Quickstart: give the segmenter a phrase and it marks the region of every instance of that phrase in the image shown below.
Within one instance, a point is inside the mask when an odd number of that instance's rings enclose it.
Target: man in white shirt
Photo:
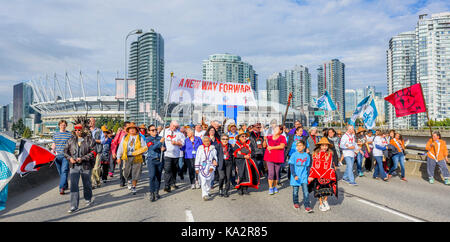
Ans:
[[[174,120],[170,124],[169,128],[165,130],[159,135],[165,138],[164,145],[166,149],[164,153],[164,174],[165,186],[164,191],[169,192],[171,191],[171,187],[174,189],[178,188],[176,185],[177,166],[181,152],[180,148],[184,145],[185,137],[181,132],[177,130],[178,122]]]
[[[204,135],[206,131],[207,130],[203,130],[201,124],[197,124],[195,127],[195,131],[194,136],[202,138]]]
[[[342,136],[340,144],[340,147],[342,151],[346,165],[346,170],[343,177],[343,180],[347,182],[351,185],[352,185],[356,186],[357,184],[354,177],[353,171],[353,167],[354,163],[355,153],[357,146],[356,139],[354,135],[354,128],[352,125],[348,125],[347,128],[347,132],[343,135]]]

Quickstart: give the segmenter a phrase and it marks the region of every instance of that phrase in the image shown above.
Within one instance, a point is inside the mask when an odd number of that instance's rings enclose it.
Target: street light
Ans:
[[[134,30],[129,33],[128,34],[125,39],[125,68],[124,87],[124,122],[125,122],[127,117],[126,113],[127,107],[127,94],[128,90],[127,73],[127,40],[130,35],[138,34],[142,34],[143,33],[142,29],[136,29],[138,30]]]

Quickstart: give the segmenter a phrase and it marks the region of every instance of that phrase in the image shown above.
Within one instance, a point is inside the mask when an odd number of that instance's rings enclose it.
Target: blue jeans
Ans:
[[[160,188],[162,171],[163,169],[163,162],[156,161],[152,160],[154,161],[147,161],[147,165],[149,173],[149,184],[150,184],[149,188],[149,192],[158,192]]]
[[[384,172],[383,163],[383,156],[374,156],[374,157],[376,161],[376,165],[374,169],[373,178],[375,178],[379,176],[380,178],[385,179],[387,175],[385,171]]]
[[[357,159],[357,174],[360,175],[358,174],[362,173],[362,164],[364,157],[364,155],[359,152],[358,153],[356,157]]]
[[[404,166],[405,161],[405,157],[403,153],[397,153],[392,157],[393,163],[393,165],[389,171],[389,175],[390,174],[394,173],[398,166],[399,161],[400,162],[401,170],[401,177],[404,178],[405,176],[405,164]]]
[[[65,155],[57,155],[55,159],[55,164],[60,177],[59,189],[68,189],[68,180],[69,168],[69,164],[68,160],[63,156]]]
[[[350,183],[354,183],[355,181],[355,180],[353,172],[354,157],[346,156],[344,159],[346,163],[346,169],[344,173],[343,179],[350,182]]]
[[[303,183],[301,184],[302,188],[303,196],[303,201],[305,208],[308,207],[310,207],[309,195],[308,190],[307,183]],[[298,194],[299,192],[299,187],[301,186],[293,186],[293,203],[295,204],[299,204]]]

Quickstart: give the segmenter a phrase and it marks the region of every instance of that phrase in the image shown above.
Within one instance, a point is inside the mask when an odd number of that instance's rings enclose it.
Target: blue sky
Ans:
[[[346,64],[346,88],[361,88],[369,84],[384,92],[386,91],[386,51],[389,39],[400,32],[414,30],[419,14],[445,12],[450,10],[450,1],[388,1],[336,0],[332,1],[312,0],[281,0],[277,1],[261,0],[241,1],[237,0],[221,1],[202,0],[182,1],[139,0],[125,1],[112,0],[108,1],[93,0],[77,1],[45,0],[36,1],[15,0],[3,2],[0,11],[0,84],[1,105],[12,101],[12,86],[24,80],[41,79],[44,86],[52,86],[52,78],[55,72],[61,81],[66,69],[77,90],[79,70],[83,71],[89,90],[95,92],[96,71],[100,69],[102,82],[106,85],[102,92],[114,92],[113,80],[118,74],[123,75],[124,61],[124,38],[129,31],[140,27],[146,31],[153,29],[162,34],[165,41],[165,77],[169,81],[169,73],[173,71],[176,75],[201,79],[201,62],[216,53],[228,53],[240,55],[243,60],[252,64],[259,76],[259,86],[264,87],[268,76],[275,72],[282,72],[297,65],[305,65],[311,70],[313,91],[317,90],[317,66],[336,57]],[[50,82],[45,83],[46,74],[50,76]]]

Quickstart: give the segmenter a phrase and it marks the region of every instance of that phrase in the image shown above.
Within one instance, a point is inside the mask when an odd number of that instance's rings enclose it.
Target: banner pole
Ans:
[[[170,73],[171,77],[169,88],[168,97],[167,97],[165,109],[163,119],[162,121],[163,125],[163,134],[162,138],[165,138],[165,133],[166,129],[165,125],[166,123],[166,119],[169,103],[171,92],[171,90],[173,78],[174,73],[172,72]],[[161,152],[160,157],[160,161],[162,160],[163,152]],[[164,142],[165,144],[165,139]]]

